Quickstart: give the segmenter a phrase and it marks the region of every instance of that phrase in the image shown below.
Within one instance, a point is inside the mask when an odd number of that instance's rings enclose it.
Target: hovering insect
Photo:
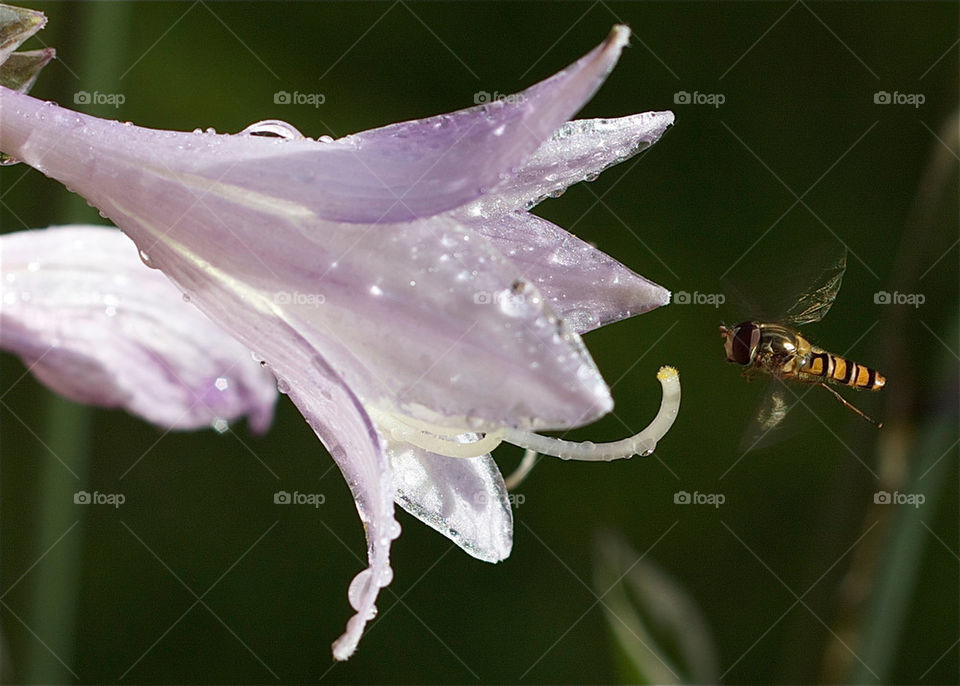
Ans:
[[[746,321],[730,328],[720,325],[720,332],[723,338],[727,361],[744,366],[743,374],[749,380],[766,374],[784,382],[795,382],[818,385],[830,392],[847,408],[878,427],[883,426],[859,410],[827,384],[832,384],[877,391],[884,387],[886,380],[878,371],[817,347],[794,328],[821,320],[830,309],[838,292],[846,266],[846,254],[825,269],[826,279],[802,295],[780,322]],[[784,384],[774,384],[762,403],[752,432],[744,441],[751,447],[779,423],[790,409]]]

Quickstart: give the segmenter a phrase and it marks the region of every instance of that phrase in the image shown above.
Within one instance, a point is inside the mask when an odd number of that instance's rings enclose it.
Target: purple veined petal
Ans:
[[[521,209],[529,209],[548,197],[554,196],[575,183],[593,180],[606,169],[622,162],[647,149],[659,140],[675,120],[671,111],[641,113],[620,118],[576,120],[565,123],[518,169],[496,187],[493,192],[484,196],[458,212],[458,216],[478,217],[499,215]]]
[[[198,428],[248,415],[252,429],[261,432],[269,428],[277,395],[274,377],[252,359],[249,351],[184,300],[180,292],[161,273],[144,268],[131,241],[114,227],[72,226],[7,234],[0,237],[0,294],[0,347],[19,356],[37,378],[57,392],[75,401],[106,407],[120,407],[162,427],[178,429]]]
[[[559,428],[587,423],[611,409],[610,393],[578,335],[565,329],[533,287],[519,279],[518,269],[483,239],[446,216],[388,227],[323,224],[322,239],[312,240],[318,231],[299,231],[270,216],[255,217],[233,204],[195,203],[187,220],[168,228],[125,206],[117,217],[145,246],[151,263],[162,267],[198,303],[217,298],[214,289],[237,290],[247,302],[261,301],[261,307],[250,307],[228,319],[212,315],[242,340],[253,318],[281,316],[329,360],[364,403],[439,424],[481,430],[502,426]],[[173,185],[155,189],[169,200],[183,190]],[[278,240],[261,240],[265,225]]]
[[[324,188],[330,195],[319,208],[309,197],[303,199],[320,217],[343,221],[373,223],[404,221],[436,214],[462,205],[494,187],[588,101],[604,81],[628,41],[630,30],[616,25],[605,42],[566,69],[520,93],[489,103],[426,119],[397,123],[336,140],[338,162],[333,168],[334,176],[325,179]],[[257,180],[267,184],[266,188],[282,188],[290,185],[290,168],[285,160],[278,170],[269,162],[258,169],[238,169],[234,184],[250,185],[249,171],[258,172]],[[305,164],[301,173],[310,173]]]
[[[637,274],[603,252],[548,221],[525,211],[516,211],[511,213],[473,220],[470,224],[472,230],[489,240],[494,247],[514,263],[522,275],[537,287],[553,308],[573,329],[581,334],[607,324],[669,304],[669,291]]]
[[[297,320],[313,343],[337,338],[350,355],[330,360],[366,403],[388,399],[424,419],[473,418],[476,431],[491,424],[525,428],[563,428],[591,421],[612,408],[609,392],[576,334],[566,330],[514,267],[489,245],[466,244],[470,236],[436,217],[408,229],[403,225],[376,227],[327,223],[301,201],[264,193],[260,186],[238,187],[206,174],[213,165],[226,170],[262,169],[264,159],[298,156],[276,152],[304,146],[317,152],[332,145],[299,140],[272,140],[251,136],[211,136],[152,131],[86,117],[0,89],[0,147],[79,192],[121,226],[147,255],[185,290],[202,301],[207,287],[200,278],[191,290],[192,270],[219,275],[229,287],[247,294],[323,296],[325,305],[284,303],[284,316]],[[525,97],[495,105],[494,110],[527,105],[560,116],[570,109],[570,88],[586,98],[599,85],[626,40],[627,29],[617,28],[606,43],[571,68],[523,93]],[[236,335],[247,323],[216,319]],[[556,126],[556,121],[535,136],[534,147]],[[425,148],[432,146],[422,127],[415,127]],[[498,384],[490,384],[491,369],[503,376]],[[373,379],[375,387],[358,387],[359,381]],[[436,133],[441,149],[447,140],[442,130]],[[376,148],[374,135],[362,148]],[[515,122],[526,130],[531,122]]]
[[[270,354],[275,361],[271,365],[292,400],[331,454],[351,489],[367,540],[368,567],[355,576],[348,589],[348,599],[355,613],[347,622],[346,632],[331,644],[334,658],[341,661],[350,658],[357,646],[365,626],[377,614],[376,601],[380,588],[388,586],[394,577],[389,558],[391,543],[401,534],[401,528],[394,515],[394,492],[392,471],[379,436],[361,402],[324,359],[316,355],[309,344],[291,330],[278,337],[269,324],[258,332],[268,339],[287,341],[282,349],[271,349]],[[272,326],[282,328],[282,323],[273,321]]]
[[[400,535],[400,526],[394,516],[394,493],[392,471],[378,434],[360,400],[318,349],[264,302],[261,295],[245,288],[230,288],[228,280],[212,279],[202,270],[186,269],[180,276],[189,289],[204,291],[203,296],[192,301],[210,317],[229,322],[242,322],[236,337],[254,350],[278,379],[277,386],[288,395],[334,459],[351,490],[367,539],[368,566],[352,580],[347,595],[355,613],[349,620],[345,633],[332,644],[333,654],[337,660],[347,660],[354,651],[367,623],[377,613],[375,604],[380,588],[387,586],[392,579],[389,555],[392,541]],[[343,357],[334,340],[323,346],[326,352]]]
[[[412,515],[444,535],[474,557],[487,562],[498,562],[508,557],[512,547],[513,517],[503,479],[495,462],[489,454],[470,458],[461,458],[438,455],[404,442],[386,439],[386,447],[393,469],[397,503]]]
[[[284,139],[243,134],[225,135],[161,131],[106,121],[54,107],[38,110],[38,103],[19,99],[11,93],[0,90],[0,110],[31,111],[35,116],[27,122],[15,115],[2,117],[3,132],[0,139],[3,150],[19,159],[32,158],[35,167],[57,178],[58,172],[54,159],[39,167],[49,147],[74,147],[59,152],[75,168],[85,167],[95,174],[98,161],[108,156],[142,166],[144,178],[166,176],[253,207],[269,205],[323,220],[356,223],[389,223],[430,216],[462,206],[489,191],[532,153],[591,97],[615,64],[630,33],[626,27],[617,26],[605,42],[565,70],[511,98],[431,118],[390,125],[327,142],[296,138]],[[73,186],[84,195],[79,179]]]
[[[193,159],[188,145],[176,159],[164,160],[148,144],[153,134],[126,151],[112,148],[132,127],[82,116],[0,88],[0,148],[77,191],[131,236],[151,265],[160,268],[215,320],[251,347],[259,344],[243,337],[252,317],[284,317],[325,356],[365,403],[389,403],[418,418],[462,427],[467,416],[471,431],[500,426],[527,429],[564,428],[589,422],[612,409],[610,392],[575,332],[567,331],[510,262],[484,240],[447,215],[393,225],[358,225],[322,221],[300,205],[259,196],[256,187],[236,193],[168,166]],[[246,310],[222,316],[215,301],[229,291],[250,303]],[[345,354],[329,354],[331,341]]]

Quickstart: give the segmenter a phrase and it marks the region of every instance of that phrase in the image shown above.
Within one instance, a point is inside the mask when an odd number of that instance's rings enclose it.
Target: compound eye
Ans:
[[[748,365],[753,358],[755,350],[759,344],[760,334],[760,328],[751,323],[744,323],[734,328],[734,334],[728,348],[728,359],[733,362],[743,365]]]

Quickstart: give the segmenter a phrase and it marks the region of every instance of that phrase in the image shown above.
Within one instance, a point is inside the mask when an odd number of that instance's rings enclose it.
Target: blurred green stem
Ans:
[[[45,453],[39,461],[39,506],[36,512],[36,560],[60,539],[32,572],[32,596],[27,624],[42,640],[31,640],[26,658],[25,680],[30,683],[65,683],[73,677],[64,665],[72,669],[75,643],[75,623],[81,567],[82,532],[79,526],[71,530],[81,514],[73,503],[73,494],[85,487],[88,463],[93,410],[65,400],[51,393],[47,402],[42,436],[51,452],[72,469],[73,474],[53,456]]]
[[[856,662],[847,682],[858,684],[875,682],[890,683],[894,657],[898,654],[902,628],[905,624],[925,548],[933,537],[923,534],[922,520],[933,520],[945,476],[951,472],[948,459],[943,459],[937,466],[933,464],[948,451],[953,452],[952,447],[956,434],[956,417],[945,417],[922,428],[915,455],[921,459],[914,467],[915,476],[908,485],[907,493],[924,495],[925,501],[920,507],[881,505],[877,507],[896,508],[897,518],[892,524],[885,555],[880,561],[879,574],[872,592],[873,601],[867,615],[859,646],[852,646],[862,662]]]
[[[63,683],[76,679],[74,658],[82,565],[82,529],[81,525],[63,537],[32,572],[33,589],[27,623],[41,640],[31,640],[23,672],[29,683]],[[83,516],[84,510],[73,505],[73,494],[80,489],[92,491],[86,484],[90,464],[93,411],[49,394],[42,435],[49,449],[73,470],[73,474],[45,451],[38,464],[42,465],[38,481],[39,502],[36,513],[37,559]],[[131,2],[94,2],[74,5],[75,21],[68,21],[69,15],[62,13],[56,19],[61,23],[53,30],[57,36],[74,30],[73,42],[80,57],[75,67],[81,81],[72,84],[76,90],[118,90],[120,74],[125,67],[126,39],[130,24]],[[78,195],[65,195],[56,218],[63,223],[88,222],[92,211]],[[69,107],[74,106],[68,93],[61,103]]]

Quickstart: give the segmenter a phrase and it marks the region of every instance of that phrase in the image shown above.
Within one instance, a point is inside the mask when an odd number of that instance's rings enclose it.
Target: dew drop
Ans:
[[[277,379],[277,389],[279,393],[284,394],[288,394],[290,389],[288,383],[283,379]]]
[[[304,135],[297,129],[290,124],[281,120],[263,120],[252,124],[239,132],[242,134],[254,135],[268,137],[276,137],[287,140],[295,140],[304,139]]]
[[[222,418],[217,418],[212,422],[211,426],[216,432],[222,435],[227,432],[229,428],[229,424],[226,419]]]
[[[220,391],[225,391],[229,386],[229,382],[227,378],[223,377],[218,377],[214,384],[215,388]]]
[[[401,532],[401,528],[400,524],[396,520],[392,520],[388,526],[387,533],[391,540],[395,540],[400,536]]]
[[[183,293],[182,296],[182,300],[186,303],[187,303],[191,302],[191,298],[188,293]]]
[[[357,574],[351,582],[348,591],[348,599],[354,610],[359,611],[364,599],[369,593],[370,587],[372,580],[372,571],[368,568]]]

